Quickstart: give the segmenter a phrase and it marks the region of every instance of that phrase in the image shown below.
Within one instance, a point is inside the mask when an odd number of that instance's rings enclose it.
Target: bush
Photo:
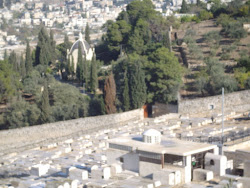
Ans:
[[[199,14],[199,16],[198,16],[200,20],[204,21],[205,20],[212,19],[213,18],[213,14],[212,13],[205,10],[202,10]]]
[[[181,21],[182,23],[187,22],[191,22],[193,18],[192,16],[183,16],[182,18],[181,16]]]
[[[223,30],[222,30],[228,37],[236,39],[240,39],[245,37],[247,36],[247,32],[244,30],[243,26],[240,22],[236,21],[228,23],[224,27],[223,25]]]

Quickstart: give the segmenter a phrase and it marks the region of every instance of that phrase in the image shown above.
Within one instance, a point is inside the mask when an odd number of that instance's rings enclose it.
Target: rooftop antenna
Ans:
[[[223,153],[223,143],[224,139],[223,141],[224,135],[224,88],[222,88],[222,128],[221,143],[221,156]]]

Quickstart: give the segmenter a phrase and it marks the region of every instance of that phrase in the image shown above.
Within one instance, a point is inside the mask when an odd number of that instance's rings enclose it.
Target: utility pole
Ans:
[[[221,155],[223,155],[223,146],[224,132],[224,88],[222,88],[222,128],[221,143]]]

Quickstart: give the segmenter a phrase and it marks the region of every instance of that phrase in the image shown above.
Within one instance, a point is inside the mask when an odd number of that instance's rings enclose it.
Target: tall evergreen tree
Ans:
[[[186,0],[183,0],[182,3],[180,11],[180,13],[187,13],[188,11],[188,6],[186,2]]]
[[[90,35],[90,29],[88,23],[87,24],[85,28],[85,40],[90,44],[91,44]]]
[[[96,59],[94,54],[91,64],[91,68],[90,81],[90,91],[94,93],[95,93],[97,88],[98,88],[98,78],[97,67],[96,62],[97,64]]]
[[[13,51],[12,51],[9,57],[8,63],[9,62],[12,66],[14,71],[18,72],[19,68],[17,60],[16,53]]]
[[[51,44],[50,39],[46,30],[44,26],[43,25],[39,32],[38,37],[38,41],[36,49],[35,60],[35,64],[38,65],[38,64],[47,65],[51,62]]]
[[[104,95],[105,107],[107,114],[111,114],[116,112],[116,107],[115,103],[116,99],[116,87],[114,79],[112,72],[106,79],[105,81],[104,90]]]
[[[123,98],[123,105],[124,111],[128,111],[130,108],[130,103],[129,90],[128,79],[126,75],[124,82]]]
[[[77,78],[79,82],[83,83],[84,80],[83,65],[82,49],[81,45],[78,45],[78,52],[77,67],[76,72]]]
[[[8,59],[8,54],[6,49],[5,48],[4,55],[4,60],[7,61]]]
[[[88,89],[88,67],[87,63],[86,56],[84,57],[83,66],[83,76],[85,84],[85,88]]]
[[[146,90],[145,75],[145,74],[141,67],[141,63],[139,62],[135,62],[130,66],[129,75],[130,94],[131,101],[131,105],[133,109],[140,108],[145,104],[147,96]]]
[[[26,75],[26,70],[25,63],[23,57],[23,55],[21,55],[20,60],[20,73],[23,79]]]
[[[45,123],[49,122],[50,110],[49,97],[48,86],[47,81],[45,81],[44,88],[42,93],[41,106],[41,112],[40,119],[41,123]]]
[[[72,76],[73,77],[74,77],[76,72],[75,72],[77,68],[77,66],[76,68],[74,62],[74,58],[72,55],[71,59],[71,63],[69,64],[71,64]]]
[[[200,6],[201,5],[201,1],[199,0],[197,0],[196,4],[197,2],[197,6]]]
[[[31,73],[32,69],[32,64],[31,51],[28,39],[27,41],[26,52],[25,62],[26,70],[26,74],[29,75]]]
[[[71,45],[68,37],[67,34],[65,34],[64,39],[64,43],[65,49],[70,49]]]
[[[54,62],[56,58],[56,42],[54,40],[54,35],[53,30],[50,30],[50,38],[51,52],[50,51],[51,55],[51,61]]]

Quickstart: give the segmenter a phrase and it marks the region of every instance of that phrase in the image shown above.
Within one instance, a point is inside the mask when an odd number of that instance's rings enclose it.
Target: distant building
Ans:
[[[73,61],[74,62],[70,62],[74,64],[74,70],[76,71],[78,55],[78,46],[81,45],[82,52],[83,58],[83,59],[90,60],[88,61],[92,60],[94,53],[94,48],[91,48],[90,44],[84,39],[83,38],[81,31],[79,34],[79,39],[76,41],[75,41],[70,50],[68,54],[68,57],[70,60],[71,61],[73,56]]]

